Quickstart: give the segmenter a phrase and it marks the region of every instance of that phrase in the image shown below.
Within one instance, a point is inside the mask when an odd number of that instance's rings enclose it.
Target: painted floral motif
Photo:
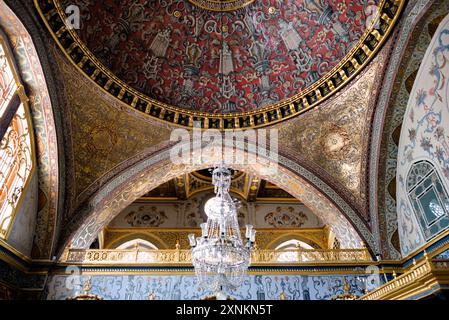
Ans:
[[[140,276],[136,275],[120,276],[91,276],[92,288],[90,293],[98,295],[107,300],[198,300],[212,293],[198,286],[196,276]],[[247,277],[239,288],[230,292],[230,295],[238,300],[278,300],[282,298],[289,300],[329,300],[338,295],[343,294],[343,276],[318,276],[288,276],[258,275]],[[82,293],[82,285],[87,281],[88,277],[58,276],[52,277],[49,281],[47,289],[48,293],[47,300],[62,300]],[[363,295],[367,280],[371,277],[364,275],[359,276],[344,276],[350,287],[350,292],[359,296]]]
[[[307,215],[300,211],[295,211],[295,208],[290,206],[286,208],[284,207],[277,207],[275,212],[271,212],[264,216],[265,222],[274,227],[300,227],[305,224],[308,219]]]
[[[335,67],[357,43],[366,28],[370,8],[380,2],[373,0],[338,0],[306,1],[290,0],[281,3],[275,0],[255,1],[242,10],[219,13],[200,9],[185,0],[154,1],[132,0],[116,1],[62,0],[62,7],[75,4],[81,8],[82,23],[79,35],[93,53],[120,78],[138,90],[160,101],[194,110],[213,112],[232,112],[247,111],[263,107],[291,97],[315,82]]]
[[[157,227],[161,225],[168,219],[164,211],[159,210],[159,212],[155,206],[150,207],[142,206],[136,211],[132,211],[126,215],[125,219],[130,226],[135,227]]]
[[[406,182],[412,165],[419,161],[426,160],[435,167],[436,173],[441,179],[442,186],[434,190],[449,190],[449,134],[448,130],[449,116],[449,85],[447,80],[449,76],[449,15],[441,23],[428,48],[417,76],[410,98],[404,120],[398,154],[397,193],[399,230],[402,254],[406,255],[424,243],[425,239],[429,239],[441,230],[437,228],[430,234],[426,231],[425,237],[419,226],[417,218],[421,218],[415,215],[409,200],[407,192],[410,184]],[[424,193],[417,198],[419,201],[430,191],[426,189]],[[436,180],[432,179],[434,185]]]

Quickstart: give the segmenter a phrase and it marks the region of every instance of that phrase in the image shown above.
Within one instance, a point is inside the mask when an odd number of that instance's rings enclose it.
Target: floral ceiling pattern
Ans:
[[[289,0],[281,3],[275,0],[256,1],[239,10],[224,12],[215,12],[202,9],[185,0],[153,1],[133,0],[115,1],[65,0],[60,2],[63,8],[74,4],[80,7],[81,27],[77,34],[98,59],[116,75],[129,85],[151,97],[165,103],[197,111],[216,113],[243,112],[265,107],[292,97],[310,86],[337,66],[357,43],[367,27],[379,1],[367,0]]]
[[[286,153],[304,157],[308,162],[318,166],[317,170],[326,175],[330,175],[335,182],[339,184],[337,189],[346,193],[348,197],[357,208],[366,221],[370,221],[369,214],[365,207],[366,196],[364,156],[367,147],[365,138],[369,135],[371,115],[375,99],[376,84],[381,74],[384,64],[383,60],[386,55],[383,50],[373,61],[367,69],[350,85],[344,89],[341,95],[327,101],[319,108],[313,112],[307,113],[278,126],[280,139],[282,143],[280,149]]]

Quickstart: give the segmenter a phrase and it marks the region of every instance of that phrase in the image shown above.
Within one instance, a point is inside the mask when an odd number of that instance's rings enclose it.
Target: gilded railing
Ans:
[[[447,282],[449,278],[449,260],[431,260],[426,258],[421,262],[414,265],[404,273],[369,293],[361,297],[360,300],[401,300],[406,299],[421,292],[425,292],[431,289],[433,285],[438,283],[442,278]]]
[[[128,250],[77,249],[73,248],[68,251],[65,261],[67,263],[92,264],[135,264],[158,265],[191,265],[191,251],[178,249],[168,250],[143,250],[138,249]],[[373,260],[366,248],[361,249],[309,250],[253,250],[251,260],[252,265],[273,265],[327,263],[369,262]]]

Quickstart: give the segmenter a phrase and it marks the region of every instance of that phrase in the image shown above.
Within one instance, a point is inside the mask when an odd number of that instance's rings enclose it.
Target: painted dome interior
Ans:
[[[119,78],[135,89],[161,102],[189,110],[212,113],[248,112],[284,101],[302,92],[336,67],[359,41],[370,23],[370,18],[379,1],[363,0],[303,0],[223,1],[222,10],[209,7],[212,1],[163,0],[126,0],[120,1],[94,0],[63,0],[60,6],[65,7],[72,3],[80,7],[81,15],[81,28],[77,31],[81,39],[96,57]]]
[[[0,300],[214,300],[201,276],[242,278],[243,283],[223,290],[235,300],[445,300],[449,298],[449,65],[449,0],[0,0]],[[214,268],[198,268],[197,252],[211,262]],[[210,210],[217,193],[224,201]],[[230,170],[212,173],[210,169],[223,165]]]

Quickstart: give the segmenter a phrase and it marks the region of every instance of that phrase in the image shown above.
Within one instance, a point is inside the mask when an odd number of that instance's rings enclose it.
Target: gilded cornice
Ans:
[[[189,2],[198,7],[207,10],[218,12],[223,12],[237,10],[241,9],[249,5],[256,0],[222,0],[218,1],[210,0],[188,0]]]

